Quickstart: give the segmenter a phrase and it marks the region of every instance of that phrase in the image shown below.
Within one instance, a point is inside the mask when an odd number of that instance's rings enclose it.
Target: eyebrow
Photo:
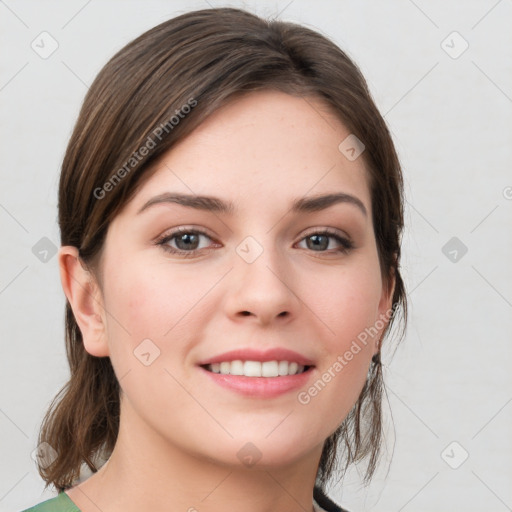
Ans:
[[[190,195],[186,194],[166,192],[150,199],[141,207],[137,213],[138,215],[152,206],[159,204],[173,203],[200,210],[213,212],[232,216],[236,213],[236,209],[234,205],[231,201],[225,201],[217,197],[209,196]],[[306,213],[317,212],[328,208],[336,204],[343,203],[355,205],[365,216],[368,216],[367,210],[362,201],[355,196],[345,193],[331,193],[333,194],[320,195],[300,198],[295,200],[292,204],[291,211],[295,213]]]

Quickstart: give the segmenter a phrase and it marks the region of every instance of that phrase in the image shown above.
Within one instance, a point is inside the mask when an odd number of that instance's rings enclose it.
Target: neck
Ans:
[[[214,512],[237,509],[247,512],[311,512],[313,508],[313,490],[322,449],[321,445],[299,459],[285,465],[260,465],[228,464],[206,458],[171,443],[146,425],[122,400],[120,427],[116,445],[109,459],[99,471],[80,484],[66,491],[82,512],[133,512],[149,510],[156,512],[166,512],[170,509],[191,512]]]

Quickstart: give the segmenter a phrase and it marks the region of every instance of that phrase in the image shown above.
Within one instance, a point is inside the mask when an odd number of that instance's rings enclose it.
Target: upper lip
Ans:
[[[240,360],[245,361],[258,361],[262,362],[271,361],[282,361],[295,362],[304,366],[312,366],[313,362],[308,358],[299,353],[283,348],[275,348],[264,351],[248,348],[242,348],[229,351],[203,360],[198,363],[198,365],[202,365]]]

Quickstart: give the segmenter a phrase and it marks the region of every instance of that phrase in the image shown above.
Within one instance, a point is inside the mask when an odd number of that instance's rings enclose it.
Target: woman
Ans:
[[[240,9],[222,8],[189,12],[151,29],[123,48],[106,64],[88,91],[63,162],[59,191],[60,263],[62,287],[66,295],[66,336],[71,379],[51,404],[39,436],[39,470],[47,486],[54,485],[60,495],[28,510],[98,511],[161,510],[216,511],[236,508],[248,511],[343,510],[325,495],[326,484],[342,459],[342,469],[367,458],[366,483],[377,465],[381,437],[382,345],[400,307],[406,320],[406,295],[399,269],[403,217],[402,174],[390,134],[356,65],[334,43],[310,29],[278,21],[269,22]],[[83,481],[78,478],[86,465],[94,474]]]

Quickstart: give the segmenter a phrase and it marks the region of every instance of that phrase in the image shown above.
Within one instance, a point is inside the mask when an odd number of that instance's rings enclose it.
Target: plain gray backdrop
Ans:
[[[512,58],[512,4],[511,0],[453,1],[398,0],[384,1],[309,1],[301,0],[234,2],[198,1],[30,1],[0,0],[0,75],[1,157],[0,220],[2,236],[0,275],[1,348],[0,425],[1,432],[0,511],[18,511],[56,494],[48,489],[45,493],[32,456],[44,411],[68,377],[64,340],[64,303],[55,251],[60,241],[57,221],[57,184],[64,151],[87,88],[106,61],[133,38],[163,21],[193,9],[232,5],[246,8],[258,14],[302,23],[332,38],[361,67],[378,106],[389,126],[404,168],[407,204],[402,269],[410,299],[410,318],[406,336],[393,358],[384,348],[384,374],[388,384],[387,456],[370,486],[361,487],[360,468],[354,467],[343,481],[330,487],[331,498],[352,511],[512,511],[512,403],[512,267]]]

